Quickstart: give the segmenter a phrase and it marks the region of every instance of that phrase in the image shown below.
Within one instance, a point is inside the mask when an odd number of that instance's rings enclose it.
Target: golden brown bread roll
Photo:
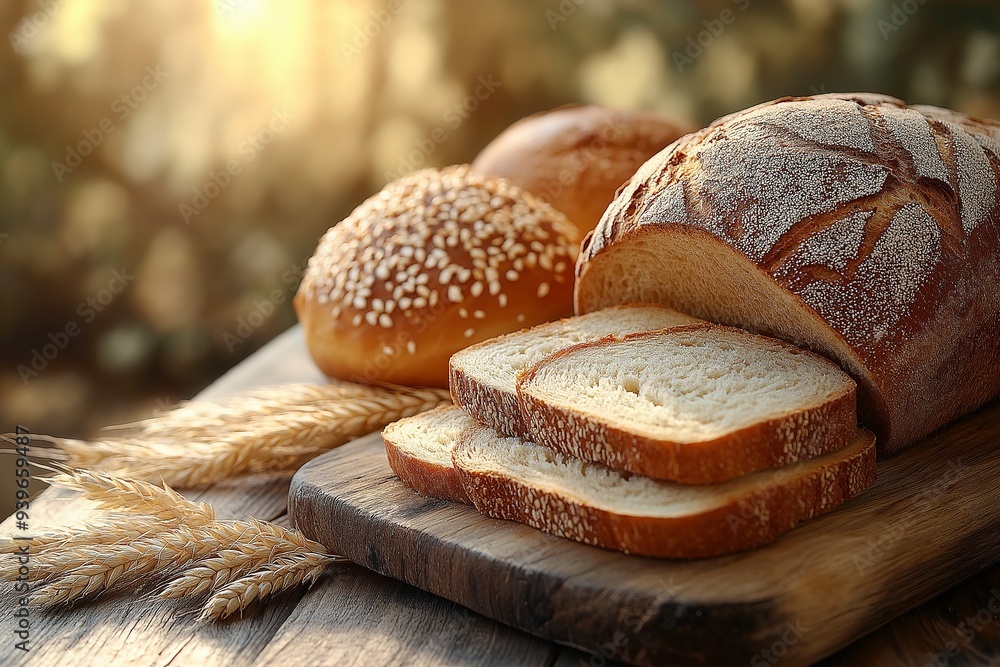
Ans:
[[[584,234],[594,228],[617,191],[647,159],[693,128],[670,122],[647,112],[618,110],[594,105],[561,108],[521,119],[505,130],[483,149],[473,162],[473,168],[482,173],[502,177],[543,199],[565,214]]]
[[[580,314],[628,301],[661,303],[705,319],[742,327],[807,345],[839,361],[858,381],[862,419],[876,431],[883,449],[892,450],[911,444],[947,422],[1000,395],[1000,123],[931,107],[909,106],[893,98],[869,93],[780,99],[722,118],[647,162],[614,201],[594,233],[585,241],[577,267],[576,304]]]
[[[448,387],[448,359],[455,351],[488,338],[572,314],[573,268],[581,236],[559,211],[502,179],[485,177],[464,166],[417,171],[386,186],[325,234],[308,265],[294,302],[312,357],[323,372],[332,377],[356,381]]]

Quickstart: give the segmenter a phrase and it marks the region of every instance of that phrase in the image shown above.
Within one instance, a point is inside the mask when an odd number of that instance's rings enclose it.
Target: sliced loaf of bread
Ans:
[[[390,467],[405,484],[420,493],[454,502],[469,503],[453,465],[452,451],[459,435],[475,426],[476,422],[463,410],[452,405],[445,405],[395,422],[385,427],[382,434]]]
[[[858,429],[846,448],[774,471],[768,470],[719,484],[703,486],[682,485],[629,474],[570,457],[516,437],[504,437],[488,427],[477,425],[463,430],[452,453],[457,473],[468,497],[479,511],[494,518],[516,521],[579,542],[640,555],[674,558],[710,557],[764,545],[804,521],[828,512],[872,486],[876,477],[874,438],[870,432]]]
[[[481,422],[505,434],[526,437],[527,433],[517,399],[516,380],[518,374],[552,353],[576,344],[609,336],[623,336],[631,333],[655,330],[701,321],[666,307],[649,305],[630,305],[615,307],[540,325],[518,332],[500,336],[469,347],[454,354],[449,361],[450,387],[453,401]]]
[[[782,466],[843,448],[856,436],[856,383],[836,365],[815,354],[774,339],[715,324],[702,323],[584,343],[548,356],[520,375],[517,390],[528,439],[565,454],[646,476],[689,484],[715,484],[766,468]]]

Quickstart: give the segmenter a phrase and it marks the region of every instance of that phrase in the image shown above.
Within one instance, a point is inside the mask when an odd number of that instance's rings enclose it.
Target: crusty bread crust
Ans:
[[[518,395],[528,439],[564,454],[644,476],[687,484],[714,484],[763,469],[782,466],[805,459],[810,459],[843,447],[854,438],[857,430],[856,385],[846,376],[844,390],[819,404],[747,426],[710,440],[685,443],[652,438],[616,426],[600,416],[553,404],[533,394],[530,384],[539,371],[554,360],[588,349],[596,349],[613,342],[651,338],[692,331],[725,330],[752,339],[757,337],[745,331],[707,323],[678,326],[665,332],[647,332],[583,343],[560,351],[544,359],[522,373],[518,380]],[[828,362],[818,355],[775,340],[774,344]]]
[[[446,405],[399,421],[389,425],[383,430],[382,435],[387,457],[390,467],[403,483],[419,493],[441,499],[459,503],[470,504],[459,478],[450,460],[444,465],[408,453],[414,448],[401,441],[407,434],[407,428],[401,428],[403,424],[412,423],[417,420],[433,420],[435,416],[454,410],[459,410],[454,406]]]
[[[449,387],[453,402],[466,411],[476,419],[503,434],[527,437],[526,422],[521,410],[517,395],[478,381],[475,376],[467,373],[461,366],[450,364],[449,369],[450,376]]]
[[[802,475],[776,470],[770,480],[745,497],[734,497],[714,509],[681,517],[659,517],[624,515],[589,505],[584,499],[565,496],[500,475],[469,470],[462,463],[463,435],[454,451],[456,468],[472,504],[482,513],[495,518],[516,521],[558,536],[584,543],[633,554],[678,559],[711,557],[763,546],[802,522],[829,512],[869,488],[876,481],[875,436],[862,428],[847,448]],[[538,512],[539,506],[545,506],[548,511]]]
[[[845,94],[775,100],[722,118],[703,130],[687,135],[646,163],[612,203],[594,232],[585,240],[577,266],[576,313],[636,300],[660,302],[700,317],[805,344],[837,359],[860,382],[863,419],[888,452],[912,444],[938,427],[1000,396],[1000,301],[995,290],[1000,277],[1000,123],[931,107],[909,107],[899,100],[879,95]],[[656,274],[647,280],[621,280],[622,275],[641,275],[638,261]],[[756,311],[738,303],[746,298],[758,301]],[[740,271],[740,279],[726,279],[731,271]],[[755,274],[743,272],[743,259]]]
[[[465,492],[461,481],[453,467],[436,465],[401,451],[396,443],[384,438],[387,457],[391,469],[404,484],[421,494],[453,502],[471,504]]]

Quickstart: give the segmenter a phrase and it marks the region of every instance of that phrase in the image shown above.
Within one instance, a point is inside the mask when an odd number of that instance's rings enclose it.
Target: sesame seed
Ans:
[[[566,230],[572,229],[563,216],[526,200],[504,180],[475,174],[467,165],[440,170],[425,169],[395,181],[357,207],[349,217],[325,233],[314,256],[309,261],[301,290],[309,299],[327,308],[334,318],[350,318],[356,327],[365,322],[372,326],[393,327],[393,314],[397,309],[411,317],[411,310],[437,306],[439,302],[458,303],[490,293],[504,308],[510,300],[501,293],[504,281],[520,280],[521,272],[536,262],[532,255],[544,252],[550,264],[561,258],[563,267],[571,266],[577,242]],[[483,318],[485,311],[464,308],[465,317]]]
[[[469,338],[473,336],[475,332],[473,328],[467,328],[464,332],[464,337]]]
[[[550,288],[548,282],[543,282],[538,285],[537,291],[537,297],[542,298],[546,296],[549,292]]]

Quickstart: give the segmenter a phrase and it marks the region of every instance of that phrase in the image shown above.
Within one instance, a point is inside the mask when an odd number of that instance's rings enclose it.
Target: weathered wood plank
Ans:
[[[556,658],[557,646],[495,622],[458,605],[397,581],[390,580],[354,564],[337,567],[322,587],[318,586],[308,593],[253,665],[263,667],[279,664],[367,667],[371,665],[516,665],[547,667]]]

